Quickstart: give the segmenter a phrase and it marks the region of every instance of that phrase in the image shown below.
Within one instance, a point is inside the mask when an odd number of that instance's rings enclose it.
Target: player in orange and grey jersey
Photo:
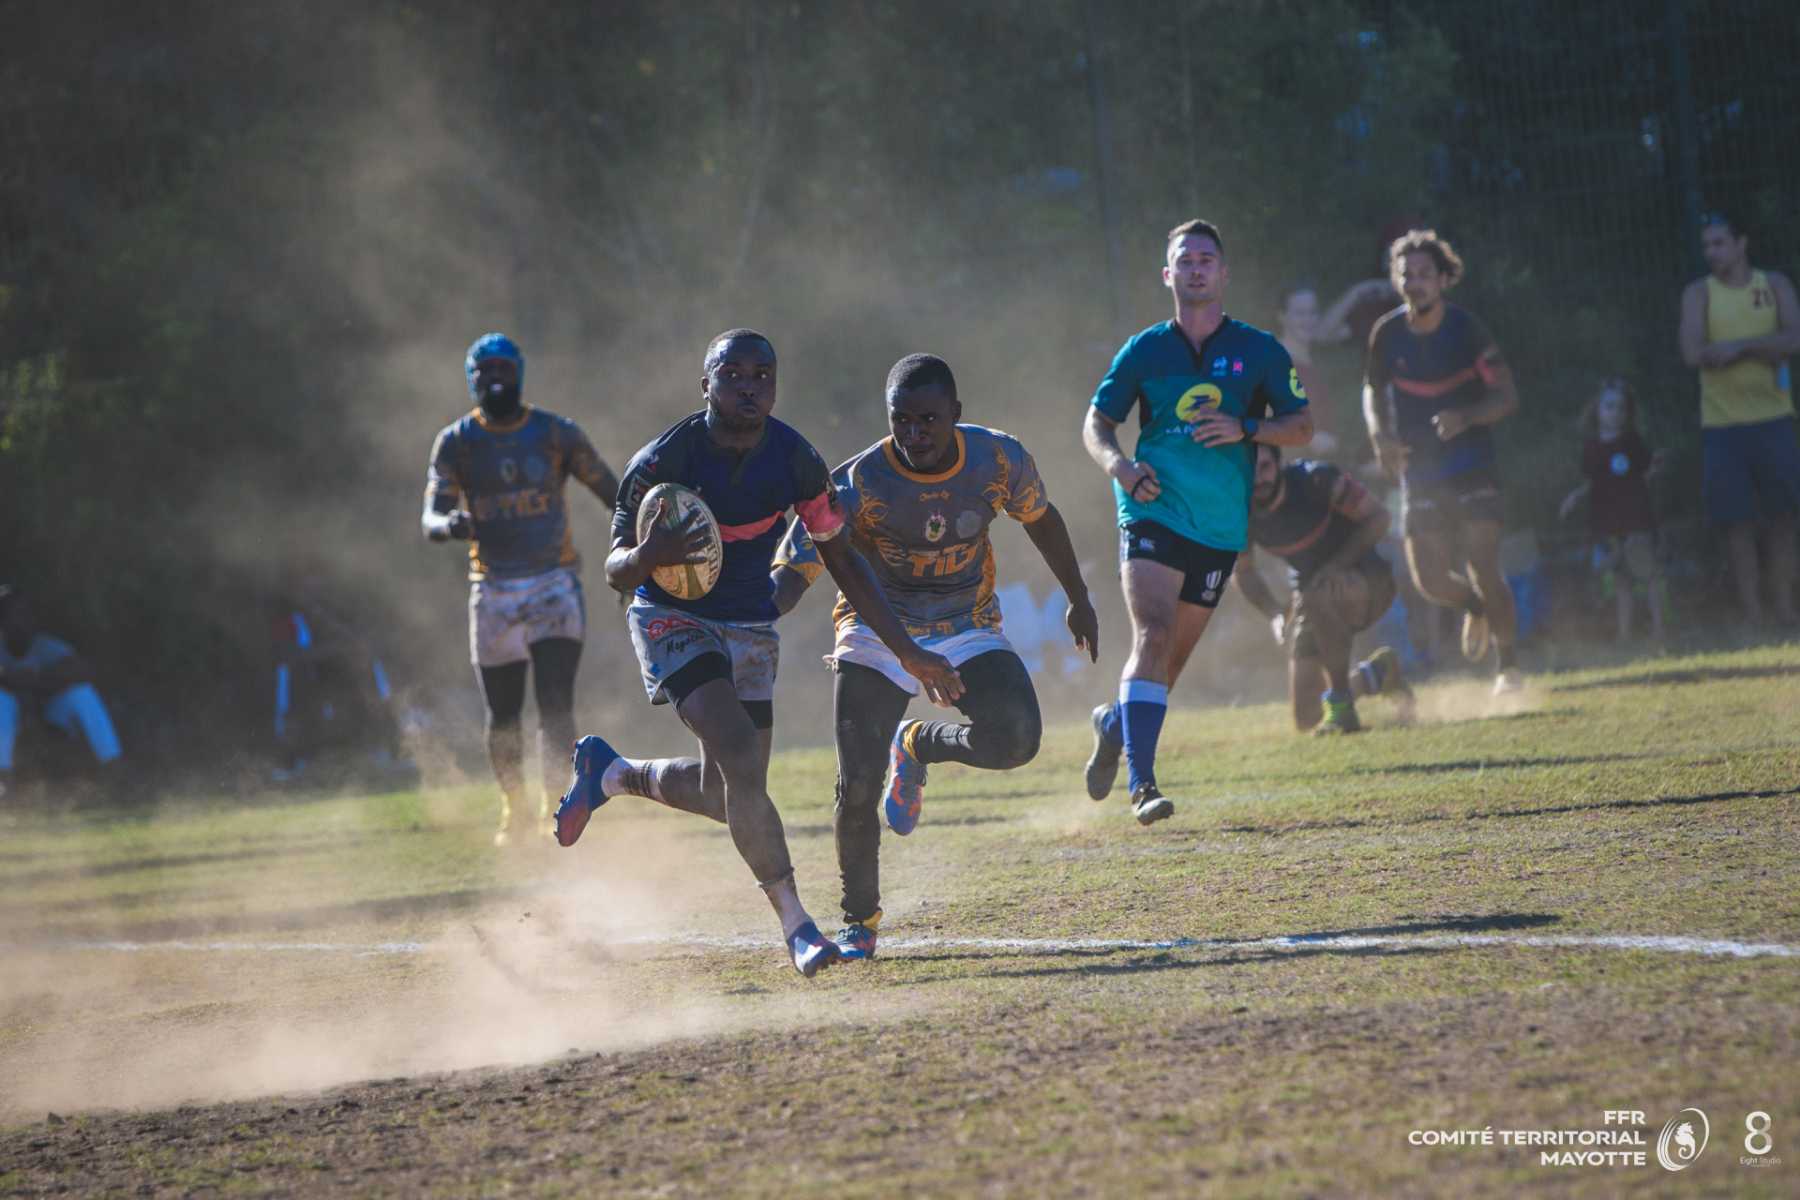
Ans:
[[[487,709],[486,732],[490,761],[502,793],[497,845],[505,845],[527,832],[521,719],[529,664],[539,715],[544,798],[537,807],[540,824],[548,819],[547,798],[559,794],[562,768],[575,739],[573,687],[585,636],[585,610],[564,491],[566,480],[574,477],[610,508],[615,505],[619,482],[574,421],[522,403],[523,355],[510,338],[492,332],[476,341],[465,356],[465,376],[478,407],[438,433],[432,452],[422,518],[423,532],[432,541],[469,541],[470,648]]]
[[[965,691],[954,703],[969,722],[901,720],[919,686],[841,594],[835,607],[834,704],[839,771],[834,822],[843,888],[844,929],[835,938],[846,959],[872,957],[879,918],[877,799],[885,796],[886,823],[897,834],[908,834],[918,821],[928,763],[957,762],[988,770],[1009,770],[1034,758],[1042,723],[1030,675],[1002,631],[989,526],[1003,514],[1020,522],[1069,597],[1067,624],[1076,644],[1097,657],[1097,621],[1061,515],[1048,500],[1032,458],[1015,437],[959,420],[962,411],[951,370],[939,357],[917,354],[899,360],[887,378],[886,401],[892,433],[832,473],[853,543],[866,555],[890,606],[920,645],[943,655],[958,669]],[[773,572],[778,608],[789,610],[822,569],[814,543],[797,521],[777,552]]]

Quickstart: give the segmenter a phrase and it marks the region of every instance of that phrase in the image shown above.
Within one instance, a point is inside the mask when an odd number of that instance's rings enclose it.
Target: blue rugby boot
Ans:
[[[898,836],[907,836],[917,825],[922,808],[923,792],[927,776],[927,767],[917,756],[915,742],[917,732],[922,725],[920,720],[903,721],[896,731],[890,750],[890,765],[885,789],[884,804],[886,825]]]
[[[842,958],[846,961],[856,961],[870,959],[875,956],[878,925],[883,914],[878,910],[866,920],[848,922],[834,937]]]
[[[608,798],[602,790],[602,781],[607,767],[621,756],[603,739],[593,734],[579,739],[572,756],[573,776],[569,790],[563,797],[555,816],[555,834],[557,842],[564,847],[573,846],[582,834],[593,812],[606,803]]]
[[[804,977],[810,979],[819,972],[842,960],[842,954],[837,944],[823,935],[813,921],[808,920],[786,935],[786,941],[795,969]]]

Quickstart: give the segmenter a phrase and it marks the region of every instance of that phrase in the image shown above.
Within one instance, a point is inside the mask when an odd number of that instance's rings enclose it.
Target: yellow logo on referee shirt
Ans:
[[[1221,390],[1213,383],[1200,383],[1187,390],[1179,399],[1176,408],[1176,414],[1182,421],[1192,423],[1197,417],[1201,409],[1207,408],[1216,409],[1221,407],[1223,398]]]

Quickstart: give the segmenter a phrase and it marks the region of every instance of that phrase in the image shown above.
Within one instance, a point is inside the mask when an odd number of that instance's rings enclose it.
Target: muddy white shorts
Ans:
[[[585,636],[585,603],[579,578],[569,568],[556,568],[539,574],[517,578],[480,580],[470,587],[470,641],[472,662],[479,667],[493,667],[529,660],[529,646],[535,642],[557,638],[583,641]]]
[[[910,695],[918,695],[922,691],[919,682],[905,670],[891,650],[866,626],[853,620],[838,626],[834,651],[824,660],[833,667],[839,662],[847,662],[877,671]],[[1017,654],[1011,643],[998,628],[980,628],[942,635],[914,635],[914,641],[922,648],[944,656],[955,667],[980,655],[997,649]]]

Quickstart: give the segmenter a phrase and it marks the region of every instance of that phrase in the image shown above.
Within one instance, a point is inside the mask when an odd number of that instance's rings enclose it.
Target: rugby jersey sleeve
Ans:
[[[796,446],[793,461],[793,507],[800,523],[815,542],[830,541],[844,529],[845,518],[833,485],[831,475],[819,453],[803,438],[796,435]]]
[[[798,517],[790,524],[786,534],[777,548],[773,562],[775,567],[788,567],[801,574],[810,587],[824,570],[824,565],[816,544]],[[842,467],[833,476],[838,502],[847,520],[853,520],[857,509],[856,494],[846,467]]]
[[[425,491],[425,506],[428,511],[441,514],[453,511],[462,499],[463,491],[458,464],[456,441],[456,427],[452,424],[439,432],[432,448]]]
[[[1040,519],[1048,512],[1049,503],[1044,485],[1034,459],[1018,440],[1010,436],[1001,436],[997,442],[996,451],[1008,459],[1007,486],[1004,510],[1012,518],[1024,524],[1030,524]]]
[[[1271,413],[1279,418],[1308,408],[1308,399],[1297,369],[1285,347],[1271,335],[1267,338],[1268,352],[1264,373],[1259,383],[1259,390]]]
[[[577,423],[567,418],[560,418],[560,433],[562,469],[566,477],[571,477],[590,489],[597,490],[606,484],[609,473],[605,464],[585,433]]]
[[[1315,493],[1331,509],[1354,521],[1361,521],[1370,516],[1379,503],[1368,489],[1351,475],[1330,464],[1320,464],[1311,472]]]
[[[652,443],[632,458],[620,482],[617,500],[612,519],[611,532],[614,543],[636,544],[637,514],[645,496],[660,479],[657,443]]]
[[[1390,314],[1376,322],[1370,333],[1365,362],[1365,384],[1380,397],[1392,382],[1392,374],[1387,351],[1389,332],[1394,316]]]
[[[1481,320],[1466,310],[1461,310],[1463,318],[1462,341],[1463,351],[1484,385],[1490,389],[1498,385],[1501,372],[1506,366],[1501,350],[1492,335]]]
[[[1097,387],[1090,405],[1116,423],[1122,423],[1137,405],[1143,380],[1143,373],[1137,348],[1143,335],[1139,334],[1128,340],[1120,349]]]

